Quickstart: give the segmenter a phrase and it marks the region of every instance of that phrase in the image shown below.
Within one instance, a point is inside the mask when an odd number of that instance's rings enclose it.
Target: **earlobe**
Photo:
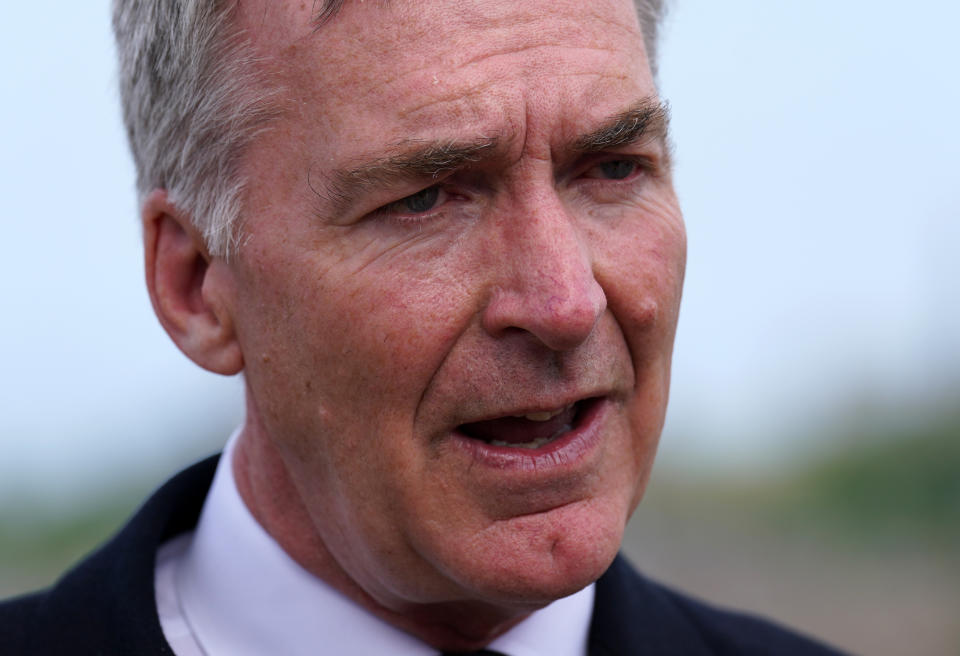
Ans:
[[[201,235],[186,215],[170,202],[166,191],[158,189],[150,193],[145,200],[142,211],[146,282],[154,310],[161,324],[180,350],[198,365],[216,373],[232,376],[243,369],[243,359],[234,328],[232,310],[232,273],[224,259],[210,257]]]

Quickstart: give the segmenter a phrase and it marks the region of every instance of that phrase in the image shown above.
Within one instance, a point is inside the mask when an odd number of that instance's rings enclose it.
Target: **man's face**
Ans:
[[[245,156],[244,171],[252,182],[245,209],[245,240],[230,268],[233,284],[232,314],[244,357],[249,407],[241,450],[276,454],[277,467],[251,455],[241,468],[267,507],[270,488],[291,490],[296,501],[284,516],[269,519],[282,544],[311,569],[313,548],[378,604],[396,610],[412,605],[475,600],[531,607],[574,592],[599,576],[616,554],[624,526],[646,485],[665,411],[672,345],[684,270],[685,235],[669,174],[662,119],[632,6],[628,1],[589,3],[562,0],[434,2],[348,2],[338,16],[314,33],[308,3],[279,12],[247,9],[245,20],[274,67],[285,94],[282,115]]]

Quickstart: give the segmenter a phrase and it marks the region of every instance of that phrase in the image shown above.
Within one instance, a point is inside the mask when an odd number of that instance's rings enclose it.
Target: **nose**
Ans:
[[[550,349],[556,351],[570,350],[583,343],[590,335],[607,306],[605,293],[594,276],[589,245],[586,238],[558,199],[550,204],[543,203],[533,211],[505,222],[501,253],[495,260],[500,275],[482,315],[483,330],[496,338],[511,332],[522,331],[531,334]]]

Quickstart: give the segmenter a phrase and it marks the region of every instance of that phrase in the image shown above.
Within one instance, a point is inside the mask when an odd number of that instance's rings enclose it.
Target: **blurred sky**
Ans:
[[[949,403],[960,388],[960,127],[960,42],[953,33],[960,22],[960,5],[944,0],[770,2],[766,0],[676,0],[664,29],[661,71],[662,91],[673,107],[678,189],[687,219],[690,245],[686,290],[675,354],[673,397],[662,451],[675,462],[745,465],[780,462],[832,433],[824,427],[856,408],[884,409],[892,415],[930,403]],[[107,0],[49,6],[42,3],[9,3],[0,26],[0,55],[6,64],[0,113],[0,196],[4,205],[0,253],[0,358],[0,501],[22,494],[70,495],[169,460],[210,450],[241,417],[241,382],[202,372],[174,349],[154,318],[144,289],[132,170],[119,117]]]

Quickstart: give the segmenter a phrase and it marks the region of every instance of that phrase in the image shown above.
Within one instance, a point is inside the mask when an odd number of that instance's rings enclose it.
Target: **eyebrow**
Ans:
[[[665,155],[669,155],[669,106],[656,100],[643,99],[630,108],[609,118],[605,123],[598,128],[577,138],[573,145],[573,151],[587,153],[603,151],[648,140],[655,140],[663,146]]]
[[[313,5],[313,26],[315,31],[334,18],[339,12],[344,4],[344,0],[322,0],[322,2],[314,0]]]
[[[333,20],[340,13],[346,0],[313,0],[313,5],[312,10],[313,14],[312,21],[313,31],[316,32],[321,29],[324,25]],[[381,0],[381,4],[385,4],[386,0]]]
[[[497,137],[482,137],[468,142],[444,141],[403,140],[394,146],[395,153],[349,168],[337,169],[324,176],[323,189],[318,188],[312,183],[308,170],[308,184],[315,194],[329,203],[334,215],[342,214],[359,198],[371,191],[409,180],[433,179],[481,160],[486,150],[495,151],[501,140]],[[669,166],[670,150],[668,140],[669,108],[663,103],[647,98],[638,102],[626,110],[610,117],[599,127],[578,137],[569,147],[575,153],[595,153],[648,140],[655,140],[663,146],[665,164]]]
[[[334,170],[329,175],[326,186],[327,194],[319,194],[332,201],[336,212],[342,211],[352,203],[354,199],[371,190],[388,186],[393,183],[414,179],[436,178],[445,173],[457,170],[468,164],[479,161],[483,151],[496,148],[500,140],[496,137],[483,137],[467,142],[426,142],[418,140],[405,140],[396,146],[398,152],[351,168]]]

